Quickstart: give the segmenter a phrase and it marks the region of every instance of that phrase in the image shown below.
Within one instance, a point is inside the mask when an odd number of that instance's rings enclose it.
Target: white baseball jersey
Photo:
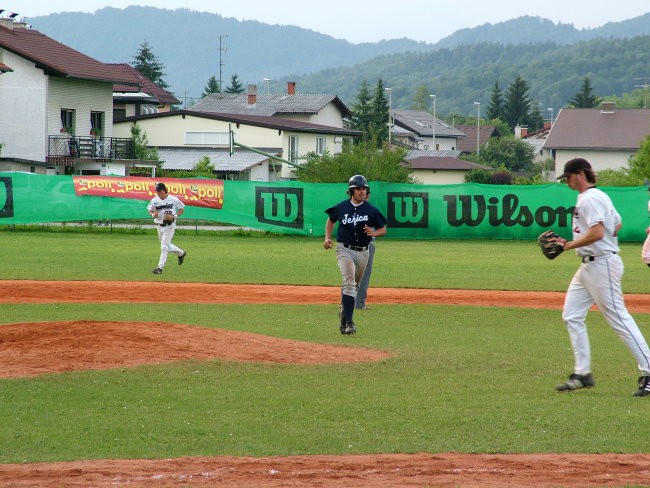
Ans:
[[[162,224],[164,215],[169,214],[176,216],[179,210],[185,207],[184,203],[176,197],[168,194],[164,200],[157,196],[153,197],[146,209],[151,213],[155,211],[159,213],[154,220],[156,224]]]
[[[605,234],[603,238],[589,245],[576,249],[578,256],[602,256],[609,253],[619,252],[618,242],[615,229],[617,225],[621,223],[621,218],[614,207],[610,197],[598,188],[592,187],[578,195],[576,206],[573,217],[573,239],[576,240],[586,234],[590,228],[600,222],[603,223]]]

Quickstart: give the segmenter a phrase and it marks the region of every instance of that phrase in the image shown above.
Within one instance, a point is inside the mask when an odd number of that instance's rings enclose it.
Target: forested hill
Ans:
[[[354,44],[309,30],[293,26],[270,25],[252,21],[240,21],[215,14],[182,9],[173,10],[133,6],[122,9],[104,8],[92,13],[67,13],[28,18],[33,28],[103,62],[130,62],[144,41],[148,42],[154,54],[164,64],[165,80],[178,98],[198,98],[211,76],[221,77],[225,88],[235,73],[243,85],[254,83],[261,85],[264,78],[272,78],[270,90],[277,93],[286,90],[286,80],[297,81],[300,93],[337,93],[346,103],[351,104],[364,77],[372,86],[380,76],[385,85],[391,87],[394,107],[410,107],[416,86],[423,85],[436,96],[440,113],[472,113],[474,100],[487,104],[494,82],[498,80],[503,91],[518,73],[530,84],[530,97],[547,107],[560,107],[579,90],[582,78],[589,75],[597,95],[630,92],[638,82],[637,78],[650,76],[650,49],[648,37],[632,37],[650,34],[650,14],[592,29],[577,30],[570,24],[558,24],[536,17],[522,17],[504,22],[460,30],[433,46],[405,38],[371,43]]]
[[[430,49],[430,45],[403,38],[375,43],[354,44],[299,27],[264,24],[256,21],[243,21],[214,14],[183,9],[170,10],[151,7],[132,6],[122,9],[107,7],[92,13],[65,13],[29,18],[33,28],[85,54],[107,63],[130,63],[144,40],[148,42],[154,54],[165,66],[165,80],[177,96],[199,96],[211,76],[219,77],[220,67],[225,88],[234,73],[243,84],[258,83],[265,78],[276,80],[284,75],[309,73],[332,67],[350,66],[381,54]]]
[[[556,114],[581,88],[583,77],[589,76],[595,94],[601,96],[620,95],[631,92],[639,85],[650,81],[650,36],[641,36],[630,39],[598,39],[570,45],[560,45],[548,42],[525,45],[508,45],[484,43],[439,49],[423,53],[407,53],[380,57],[353,67],[327,70],[296,79],[297,83],[305,93],[335,92],[348,103],[353,102],[361,82],[365,78],[372,87],[380,77],[386,87],[390,87],[393,107],[410,108],[416,87],[423,84],[429,93],[436,95],[438,115],[447,115],[453,113],[465,115],[476,113],[475,100],[486,108],[496,80],[504,95],[508,86],[518,74],[528,82],[530,100],[541,104],[541,111],[553,106]]]

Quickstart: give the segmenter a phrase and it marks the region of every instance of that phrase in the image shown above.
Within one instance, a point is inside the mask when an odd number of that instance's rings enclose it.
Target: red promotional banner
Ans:
[[[144,200],[148,201],[156,195],[155,188],[156,183],[163,182],[167,187],[168,193],[180,199],[185,205],[216,209],[221,209],[223,205],[224,191],[224,185],[222,180],[205,180],[166,178],[158,179],[139,177],[81,176],[73,176],[74,189],[77,196],[101,196]]]

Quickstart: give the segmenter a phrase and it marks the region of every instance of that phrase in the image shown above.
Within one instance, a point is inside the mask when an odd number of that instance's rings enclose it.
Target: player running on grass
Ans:
[[[349,187],[347,191],[349,198],[326,210],[328,217],[325,227],[325,238],[323,246],[326,250],[333,247],[332,234],[335,224],[338,222],[336,251],[338,266],[342,276],[342,308],[339,315],[340,327],[340,333],[349,335],[356,333],[356,327],[353,321],[357,286],[366,268],[369,256],[368,247],[372,238],[386,235],[386,219],[381,212],[366,200],[366,195],[369,188],[366,178],[361,175],[354,175],[348,182]]]

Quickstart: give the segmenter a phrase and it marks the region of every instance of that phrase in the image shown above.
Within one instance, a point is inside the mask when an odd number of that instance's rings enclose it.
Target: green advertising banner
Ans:
[[[447,185],[420,185],[371,182],[372,202],[388,219],[389,237],[409,239],[472,238],[513,239],[535,239],[543,230],[553,229],[566,238],[571,238],[571,217],[578,194],[563,184],[556,183],[528,186],[467,184]],[[180,182],[199,188],[216,185],[223,192],[221,208],[199,207],[188,196],[183,219],[196,219],[226,223],[279,233],[323,236],[326,218],[325,209],[346,198],[347,184],[316,184],[296,182],[255,182],[190,179],[160,179],[155,181]],[[138,199],[112,195],[90,194],[77,194],[72,176],[51,176],[12,172],[0,173],[0,225],[52,222],[148,218],[146,206],[153,193],[140,194]],[[603,187],[624,219],[620,237],[622,241],[643,241],[648,223],[648,189],[644,186],[634,187]],[[123,184],[130,177],[83,176],[84,180],[101,179],[101,187]]]

